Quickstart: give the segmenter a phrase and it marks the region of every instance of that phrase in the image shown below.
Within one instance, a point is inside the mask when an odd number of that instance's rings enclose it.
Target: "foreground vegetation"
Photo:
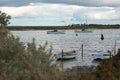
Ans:
[[[55,64],[51,64],[53,58],[52,57],[51,49],[47,50],[46,51],[47,44],[46,44],[43,46],[40,45],[39,48],[36,48],[36,46],[34,40],[30,43],[27,44],[27,48],[21,41],[20,43],[19,38],[16,38],[12,35],[6,30],[1,30],[0,33],[0,80],[42,80],[40,79],[45,80],[51,79],[50,80],[56,80],[57,76],[58,78],[57,73],[57,69]],[[52,75],[56,76],[54,79],[52,78],[54,77],[50,75],[52,74]]]
[[[27,44],[27,46],[24,45],[24,43],[20,42],[18,37],[16,38],[5,29],[1,29],[3,30],[0,30],[0,80],[120,80],[120,49],[117,55],[111,58],[100,63],[100,65],[94,69],[92,73],[77,73],[80,71],[69,70],[65,70],[61,71],[56,64],[53,63],[54,59],[53,55],[52,54],[52,48],[48,49],[47,46],[47,42],[45,45],[41,46],[41,44],[37,49],[34,38],[32,42]]]
[[[72,70],[62,70],[62,72],[54,61],[54,57],[52,53],[52,47],[48,48],[47,43],[43,44],[45,45],[39,45],[41,46],[37,47],[36,48],[35,39],[30,43],[27,43],[27,45],[23,44],[25,43],[20,42],[19,37],[14,37],[6,28],[7,24],[9,24],[9,20],[11,17],[0,11],[0,80],[120,80],[120,51],[119,49],[118,54],[111,58],[107,60],[102,61],[99,66],[98,66],[90,73],[82,73],[78,71]],[[74,25],[69,27],[74,28],[75,28],[76,24],[74,27]]]

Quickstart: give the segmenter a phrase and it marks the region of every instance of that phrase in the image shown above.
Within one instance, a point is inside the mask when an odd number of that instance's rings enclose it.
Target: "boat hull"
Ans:
[[[91,55],[94,61],[95,60],[96,62],[96,60],[100,60],[109,59],[110,58],[110,54],[106,53],[95,53],[91,54]]]
[[[56,55],[56,59],[59,60],[66,60],[75,59],[76,57],[76,55],[63,55],[63,57],[61,53],[57,54]]]
[[[90,30],[83,30],[85,31],[79,30],[75,30],[75,33],[92,33],[94,31]]]
[[[48,31],[47,34],[65,34],[65,31]]]

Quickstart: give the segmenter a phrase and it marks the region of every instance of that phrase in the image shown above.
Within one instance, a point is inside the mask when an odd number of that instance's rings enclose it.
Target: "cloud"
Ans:
[[[82,6],[109,6],[114,7],[112,6],[116,7],[114,6],[120,6],[120,0],[43,0],[41,1],[48,3],[46,2],[51,3],[59,3],[70,4]]]
[[[116,10],[115,8],[107,7],[83,7],[85,8],[81,10],[76,13],[75,16],[76,18],[80,18],[85,19],[86,18],[90,20],[107,20],[120,19],[119,14],[118,16],[118,12],[120,12],[120,11]]]
[[[61,23],[72,23],[77,21],[78,23],[82,21],[85,22],[86,19],[90,21],[96,22],[97,21],[102,23],[102,21],[106,22],[109,21],[107,22],[114,20],[115,23],[115,20],[120,20],[120,7],[95,7],[81,6],[75,5],[59,4],[51,4],[43,3],[45,4],[41,3],[30,3],[30,4],[25,6],[11,7],[0,7],[0,10],[7,13],[7,14],[11,15],[13,20],[11,20],[16,22],[16,23],[20,22],[21,24],[23,20],[24,21],[30,21],[30,23],[34,21],[34,20],[38,20],[36,22],[39,22],[39,20],[45,24],[45,22],[48,22],[55,23],[55,20],[59,25],[59,21]],[[19,22],[17,22],[15,21],[17,21]],[[33,23],[35,24],[37,23]],[[21,22],[20,21],[21,19]]]
[[[73,5],[86,6],[90,6],[92,7],[95,6],[93,7],[97,6],[98,7],[103,6],[116,7],[120,6],[120,0],[0,0],[0,6],[23,6],[24,4],[24,6],[29,4],[30,3],[49,3],[54,4],[52,3],[61,4],[69,4]]]
[[[110,19],[117,19],[119,18],[120,8],[120,7],[116,8],[112,7],[90,7],[80,6],[72,5],[56,4],[50,4],[34,3],[30,3],[30,4],[26,6],[16,7],[0,7],[0,11],[1,9],[2,11],[7,13],[13,17],[13,18],[16,17],[22,17],[35,18],[40,17],[45,18],[43,17],[54,18],[66,18],[70,19],[72,18],[81,19],[85,19],[83,18],[87,17],[87,19],[107,19],[105,20]]]
[[[80,7],[76,6],[72,6],[53,4],[43,4],[39,3],[39,4],[30,3],[28,6],[16,7],[1,7],[0,10],[2,10],[2,11],[7,13],[13,17],[33,17],[31,18],[36,17],[57,17],[55,18],[59,17],[59,18],[71,16],[74,15],[72,14],[78,10],[76,9]]]

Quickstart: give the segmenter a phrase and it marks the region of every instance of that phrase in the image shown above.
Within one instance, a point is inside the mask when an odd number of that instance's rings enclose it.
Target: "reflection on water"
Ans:
[[[92,33],[78,33],[78,36],[76,36],[75,32],[74,34],[74,30],[66,30],[66,33],[64,34],[46,34],[47,32],[47,30],[40,30],[34,31],[36,30],[26,31],[10,31],[14,34],[13,35],[20,37],[20,40],[25,43],[30,42],[31,42],[34,37],[36,39],[36,43],[38,47],[40,43],[41,44],[44,44],[47,40],[48,44],[53,46],[53,50],[54,54],[58,53],[62,51],[63,48],[64,51],[75,50],[79,50],[81,48],[81,44],[85,45],[84,46],[83,50],[84,52],[84,58],[82,59],[81,55],[81,51],[76,52],[78,53],[76,59],[68,61],[65,61],[64,64],[65,69],[67,67],[75,66],[88,65],[94,65],[96,64],[92,63],[92,58],[90,57],[90,53],[99,52],[107,52],[105,51],[110,50],[114,48],[114,44],[116,39],[117,47],[117,48],[120,47],[120,31],[119,31],[120,29],[105,29],[99,30],[101,29],[97,29],[92,31],[94,32]],[[101,32],[104,36],[104,40],[99,39],[101,38]]]

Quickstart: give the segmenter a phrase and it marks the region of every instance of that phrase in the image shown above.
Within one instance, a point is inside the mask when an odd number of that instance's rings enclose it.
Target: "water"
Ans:
[[[78,33],[78,35],[77,37],[74,31],[75,30],[66,30],[66,33],[64,34],[46,34],[47,32],[47,30],[38,30],[22,31],[11,31],[11,33],[15,36],[16,36],[20,37],[20,41],[25,42],[23,43],[31,42],[34,37],[36,39],[36,43],[38,47],[40,43],[41,44],[43,45],[46,41],[49,43],[49,47],[51,44],[53,47],[53,53],[56,54],[62,51],[63,48],[63,51],[78,50],[80,49],[82,44],[83,44],[84,58],[82,59],[81,55],[81,51],[76,52],[78,53],[76,58],[75,60],[65,61],[64,64],[64,68],[71,68],[73,66],[91,65],[96,65],[96,63],[92,63],[92,59],[90,55],[90,53],[99,52],[106,52],[107,50],[111,50],[115,47],[114,46],[116,40],[116,47],[119,48],[120,46],[120,29],[95,29],[94,28],[93,33]],[[101,38],[101,32],[104,36],[104,40],[99,39]]]

